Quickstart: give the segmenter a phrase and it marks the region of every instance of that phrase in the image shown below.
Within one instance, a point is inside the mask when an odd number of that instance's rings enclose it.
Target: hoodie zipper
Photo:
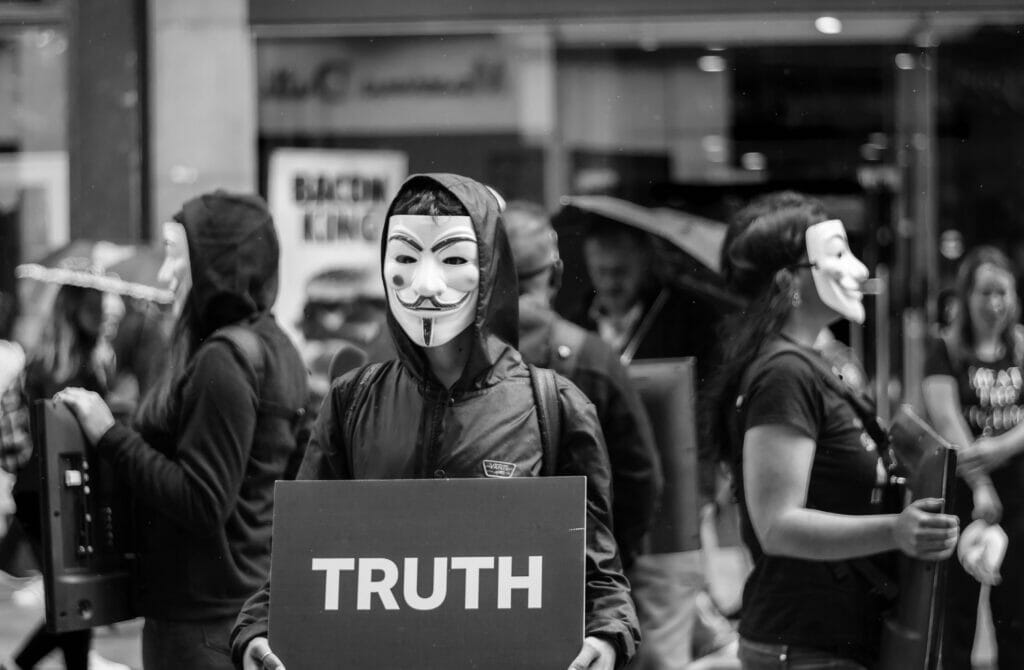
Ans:
[[[439,391],[436,397],[436,401],[431,404],[429,422],[428,438],[424,446],[423,472],[425,476],[437,478],[444,478],[448,476],[447,472],[438,466],[440,451],[444,429],[444,419],[447,408],[453,406],[455,402],[454,395],[446,389]]]

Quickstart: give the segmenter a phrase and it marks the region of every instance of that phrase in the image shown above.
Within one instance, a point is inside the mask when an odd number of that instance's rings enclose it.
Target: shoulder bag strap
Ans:
[[[380,362],[375,362],[362,367],[346,390],[344,424],[344,434],[350,446],[353,442],[355,431],[355,425],[358,409],[363,403],[367,395],[372,382],[384,365]]]
[[[561,415],[556,376],[552,370],[528,365],[535,404],[537,409],[542,447],[542,468],[541,475],[546,476],[552,476],[557,473],[558,450],[561,433]]]
[[[304,407],[294,408],[266,399],[263,393],[263,387],[265,379],[265,355],[264,348],[257,335],[248,328],[239,324],[232,324],[221,328],[214,332],[207,340],[220,339],[229,342],[240,355],[249,363],[253,370],[257,381],[256,391],[259,400],[258,413],[279,417],[292,422],[298,422],[306,412]]]

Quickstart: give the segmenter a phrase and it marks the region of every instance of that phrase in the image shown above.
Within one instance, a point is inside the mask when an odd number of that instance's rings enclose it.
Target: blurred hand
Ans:
[[[88,441],[93,445],[115,424],[115,420],[108,406],[99,394],[77,387],[68,387],[55,394],[54,400],[65,403],[76,416]]]
[[[286,670],[281,660],[271,651],[267,637],[260,636],[252,639],[247,646],[243,656],[243,670]]]
[[[950,556],[955,551],[958,535],[958,520],[956,516],[939,513],[944,501],[934,498],[925,498],[911,503],[898,515],[896,524],[893,530],[894,538],[898,549],[911,557],[923,560],[941,560]]]
[[[962,478],[969,481],[979,476],[986,475],[985,462],[976,446],[974,444],[957,448],[957,474]]]
[[[980,519],[989,524],[998,524],[1001,518],[1003,508],[999,497],[991,483],[987,483],[976,487],[973,491],[973,509],[972,518],[976,520]]]
[[[613,645],[598,637],[588,636],[584,640],[581,650],[569,667],[569,670],[614,670],[617,655]]]
[[[970,450],[974,459],[978,462],[978,467],[982,468],[986,472],[990,472],[1002,466],[1013,455],[1005,453],[997,446],[997,442],[991,438],[983,437],[978,439],[971,445]]]
[[[999,525],[991,525],[980,519],[971,523],[964,531],[958,546],[958,557],[965,570],[981,584],[991,586],[999,584],[1001,580],[1000,570],[1006,551],[1008,539],[1006,534]]]

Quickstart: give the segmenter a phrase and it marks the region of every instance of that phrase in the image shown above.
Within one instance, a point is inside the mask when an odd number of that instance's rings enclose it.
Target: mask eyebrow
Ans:
[[[388,240],[389,242],[397,240],[405,243],[412,247],[418,251],[423,252],[423,247],[417,241],[410,237],[400,233],[396,233],[389,235]]]
[[[476,244],[476,240],[472,237],[468,236],[453,236],[437,243],[431,247],[431,251],[435,252],[440,251],[459,242],[468,242]]]

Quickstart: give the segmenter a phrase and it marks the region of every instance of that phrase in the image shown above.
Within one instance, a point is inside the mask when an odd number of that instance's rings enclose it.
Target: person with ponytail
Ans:
[[[820,359],[813,345],[821,331],[842,317],[860,323],[865,318],[861,289],[869,271],[851,252],[843,222],[829,217],[819,201],[790,191],[763,196],[741,211],[730,226],[723,249],[723,269],[730,287],[748,301],[723,327],[723,363],[711,387],[708,410],[716,443],[726,447],[721,455],[732,465],[741,512],[741,533],[755,563],[745,585],[740,626],[740,657],[744,670],[775,668],[836,668],[855,670],[872,667],[878,658],[884,601],[876,595],[868,566],[879,566],[881,555],[896,550],[925,561],[946,559],[955,549],[958,532],[957,517],[938,513],[942,501],[924,498],[896,514],[882,514],[881,499],[887,476],[883,455],[868,430],[884,440],[853,395]]]

